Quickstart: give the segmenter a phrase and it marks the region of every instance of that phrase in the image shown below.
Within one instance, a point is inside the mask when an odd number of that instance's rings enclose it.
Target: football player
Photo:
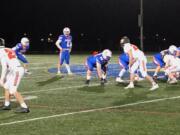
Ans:
[[[24,100],[22,96],[17,90],[20,83],[22,76],[23,78],[24,73],[24,69],[21,65],[17,58],[15,53],[12,49],[8,48],[1,48],[0,51],[0,63],[2,67],[2,69],[0,81],[0,86],[4,88],[5,90],[5,100],[4,105],[0,108],[1,112],[3,110],[11,110],[10,101],[10,99],[11,95],[15,96],[21,107],[16,110],[16,112],[23,113],[28,113],[30,112],[28,107],[24,101]]]
[[[141,73],[142,77],[146,78],[152,85],[153,86],[149,89],[151,90],[155,90],[159,88],[158,84],[154,81],[152,77],[147,74],[147,66],[146,68],[147,61],[146,57],[142,51],[136,46],[130,43],[130,42],[129,38],[125,36],[126,37],[123,37],[120,41],[120,43],[123,48],[124,52],[128,54],[129,58],[129,62],[130,78],[130,84],[126,87],[124,88],[127,89],[134,88],[134,83],[135,75],[136,71],[139,71]]]
[[[153,77],[156,81],[159,71],[162,69],[160,68],[164,68],[165,64],[164,60],[163,60],[166,54],[167,55],[175,55],[177,48],[176,46],[172,45],[169,47],[169,49],[161,51],[160,53],[154,55],[153,58],[154,63],[157,65],[155,72],[153,76]]]
[[[63,34],[65,35],[60,35],[57,41],[56,40],[56,45],[60,52],[59,55],[58,71],[58,72],[56,73],[60,75],[61,73],[60,69],[64,62],[64,60],[66,64],[65,65],[65,66],[67,70],[69,75],[73,74],[72,73],[70,69],[70,65],[69,67],[70,61],[70,55],[72,48],[72,36],[70,34],[70,29],[67,27],[66,26],[63,30]]]
[[[165,72],[168,76],[169,77],[168,82],[171,84],[177,83],[176,74],[178,72],[180,72],[180,59],[178,57],[171,55],[167,55],[164,57],[165,67]]]
[[[101,85],[105,85],[103,84],[106,83],[106,75],[108,63],[110,60],[112,56],[112,52],[108,49],[105,49],[103,52],[96,55],[92,55],[88,57],[86,61],[87,73],[86,84],[89,84],[91,79],[91,74],[95,67],[97,70],[98,78],[100,79],[101,83]]]
[[[29,72],[28,67],[28,63],[29,63],[25,55],[25,53],[29,50],[30,44],[30,42],[28,38],[27,37],[23,37],[21,40],[21,42],[16,45],[16,46],[11,49],[14,50],[18,59],[24,64],[25,72],[27,74],[31,74],[31,72]]]
[[[124,77],[125,72],[129,70],[129,58],[128,54],[124,53],[120,55],[119,58],[119,64],[122,69],[121,70],[119,73],[119,75],[116,79],[116,82],[120,82],[121,83],[125,81],[123,80],[122,79],[123,75]]]
[[[120,55],[119,58],[119,63],[121,70],[119,73],[118,77],[116,78],[116,82],[122,83],[125,82],[122,78],[124,75],[129,69],[129,58],[128,54],[124,53]],[[139,77],[138,72],[139,71],[136,71],[136,75],[135,79],[136,81],[140,81],[145,80],[143,78]]]

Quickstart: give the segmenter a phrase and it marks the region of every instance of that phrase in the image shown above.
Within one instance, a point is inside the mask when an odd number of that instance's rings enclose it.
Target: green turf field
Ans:
[[[0,112],[0,135],[180,135],[180,83],[176,85],[169,85],[163,82],[159,82],[160,88],[159,90],[152,92],[148,91],[150,84],[145,81],[138,83],[136,88],[132,90],[124,90],[125,85],[116,83],[114,78],[110,78],[108,84],[104,87],[99,86],[99,82],[96,78],[91,82],[91,86],[87,87],[84,85],[85,77],[79,76],[69,76],[59,77],[54,74],[47,73],[47,69],[55,67],[58,59],[57,55],[27,55],[30,63],[30,70],[34,74],[24,77],[19,88],[24,97],[30,96],[37,97],[34,99],[26,101],[30,107],[31,112],[28,114],[16,114],[12,111],[16,109],[17,104],[13,102],[12,105],[13,109],[8,112]],[[72,55],[71,60],[71,64],[83,64],[87,55]],[[114,56],[111,63],[117,63],[117,56]],[[0,87],[0,97],[3,96],[3,91]],[[1,103],[2,105],[3,100],[1,97]]]

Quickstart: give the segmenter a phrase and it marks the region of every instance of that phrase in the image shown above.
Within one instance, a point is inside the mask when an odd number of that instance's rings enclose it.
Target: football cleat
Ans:
[[[90,83],[90,80],[86,80],[85,83],[87,85],[91,84]]]
[[[104,83],[107,83],[108,82],[107,79],[104,79]]]
[[[0,110],[11,110],[11,106],[10,105],[8,106],[4,106],[4,105],[0,107]]]
[[[134,87],[134,85],[133,84],[129,84],[128,86],[123,89],[133,89]]]
[[[100,83],[102,87],[103,85],[104,87],[105,81],[105,79],[101,79]]]
[[[71,72],[69,72],[68,75],[73,75],[73,73]]]
[[[116,80],[116,82],[121,83],[123,83],[126,82],[119,77],[117,77]]]
[[[148,90],[153,91],[159,88],[159,86],[160,85],[156,84],[152,86],[153,87]]]
[[[57,75],[61,75],[61,72],[59,71],[58,70]]]
[[[170,79],[169,84],[176,84],[178,81],[175,79],[171,80]]]
[[[21,108],[17,108],[15,112],[16,113],[29,113],[30,112],[29,108],[25,108],[19,107]]]

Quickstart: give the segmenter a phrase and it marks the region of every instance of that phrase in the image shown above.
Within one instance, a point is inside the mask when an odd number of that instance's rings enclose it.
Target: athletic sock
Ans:
[[[102,78],[105,79],[106,79],[106,75],[104,74],[102,74]]]
[[[133,85],[134,87],[134,84],[131,80],[130,85]]]
[[[21,106],[23,108],[28,108],[26,104],[27,103],[22,103]]]
[[[87,76],[87,80],[90,80],[91,78],[91,76]]]
[[[69,73],[71,73],[70,66],[67,64],[65,65],[68,72]]]
[[[10,105],[10,101],[5,101],[4,106],[9,106]]]
[[[126,71],[125,69],[122,69],[119,74],[119,77],[122,78],[122,77]]]
[[[152,84],[153,86],[157,84],[157,83],[153,81]]]
[[[155,72],[153,76],[157,76],[157,72]]]

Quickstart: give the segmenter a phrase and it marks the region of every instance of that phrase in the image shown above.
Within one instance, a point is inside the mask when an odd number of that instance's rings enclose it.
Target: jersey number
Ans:
[[[16,56],[15,52],[9,49],[5,49],[5,51],[7,54],[9,59],[13,59],[17,57]]]

